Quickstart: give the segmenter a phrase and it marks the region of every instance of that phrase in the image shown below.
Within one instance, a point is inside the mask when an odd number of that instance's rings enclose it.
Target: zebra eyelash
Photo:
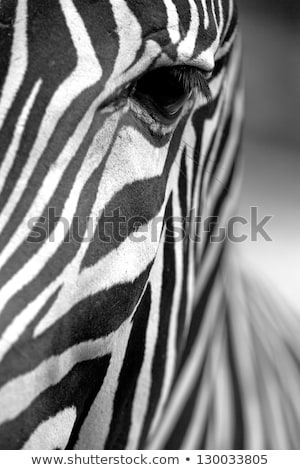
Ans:
[[[155,83],[160,83],[165,86],[166,96],[170,93],[174,92],[174,101],[179,100],[179,107],[174,113],[170,113],[169,119],[173,119],[178,117],[180,108],[183,108],[184,102],[189,101],[192,95],[201,95],[208,104],[212,100],[212,96],[210,88],[207,81],[209,76],[205,77],[203,72],[194,66],[182,65],[171,66],[158,68],[149,71],[143,74],[134,81],[130,83],[121,90],[114,99],[114,108],[125,103],[128,98],[133,99],[142,104],[144,110],[139,113],[137,107],[133,106],[136,115],[150,126],[152,122],[153,117],[159,108],[159,102],[157,107],[151,112],[151,108],[155,102],[155,92],[156,90]],[[160,127],[162,123],[162,107],[160,110]],[[144,109],[148,110],[147,116],[150,112],[151,117],[146,118]],[[148,100],[152,94],[154,90],[154,98],[152,102]],[[139,89],[141,82],[144,83],[144,88]],[[169,128],[165,121],[167,132],[169,132]],[[137,90],[139,90],[139,94],[136,95]],[[145,79],[146,81],[146,89],[145,87]],[[183,102],[180,104],[180,99]],[[176,91],[178,95],[176,98]]]
[[[173,76],[181,85],[186,93],[190,93],[195,90],[201,94],[208,101],[212,101],[212,96],[211,91],[206,78],[204,77],[202,72],[198,68],[190,66],[183,65],[181,66],[177,66],[170,69],[170,72]]]

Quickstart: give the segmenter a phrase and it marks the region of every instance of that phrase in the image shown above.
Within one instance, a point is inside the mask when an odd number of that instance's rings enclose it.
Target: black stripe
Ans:
[[[105,208],[104,212],[99,221],[95,239],[90,243],[80,268],[82,270],[94,265],[100,260],[126,240],[130,234],[137,231],[138,227],[147,225],[159,212],[164,201],[165,193],[165,176],[160,177],[155,177],[148,179],[136,181],[123,187],[118,193],[114,195]]]
[[[188,209],[188,201],[187,203],[188,195],[188,191],[190,182],[188,182],[187,167],[186,162],[187,154],[186,147],[185,147],[182,152],[180,168],[179,189],[179,197],[182,217],[184,218],[184,222],[186,222],[186,220]]]
[[[226,146],[229,137],[230,137],[233,118],[233,114],[231,111],[227,118],[222,130],[222,134],[217,153],[211,170],[210,175],[208,186],[208,191],[209,191],[215,178],[216,174],[221,162],[224,157],[224,150]]]
[[[104,448],[108,450],[125,449],[131,425],[131,416],[134,397],[140,372],[143,364],[146,340],[146,335],[148,323],[151,304],[151,288],[149,283],[133,319],[133,325],[119,378],[119,382],[114,401],[113,413],[112,420],[110,424],[110,431]]]
[[[13,27],[16,11],[16,0],[2,0],[0,4],[0,48],[1,52],[0,57],[0,90],[2,89],[6,76],[8,68],[11,55],[11,50],[13,38]],[[0,154],[0,164],[1,162],[1,152]]]

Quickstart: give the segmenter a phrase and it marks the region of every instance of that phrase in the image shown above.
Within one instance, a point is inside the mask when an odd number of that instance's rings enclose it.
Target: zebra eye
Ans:
[[[204,95],[210,96],[209,88],[203,76],[199,70],[194,67],[184,66],[178,66],[176,67],[165,67],[150,72],[141,77],[134,85],[132,89],[131,96],[150,112],[149,113],[159,118],[163,121],[166,120],[169,122],[177,119],[184,105],[190,98],[194,89],[200,89]]]

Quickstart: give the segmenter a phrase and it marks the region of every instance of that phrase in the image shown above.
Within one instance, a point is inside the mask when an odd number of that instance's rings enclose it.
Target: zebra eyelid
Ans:
[[[209,102],[212,97],[211,92],[208,81],[212,76],[212,72],[205,72],[196,67],[190,66],[183,66],[182,70],[184,85],[187,92],[194,90],[199,91]]]

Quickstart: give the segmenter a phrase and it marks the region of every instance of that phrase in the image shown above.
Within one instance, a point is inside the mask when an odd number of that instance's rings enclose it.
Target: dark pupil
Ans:
[[[183,85],[172,68],[160,68],[143,76],[137,83],[134,93],[135,98],[142,102],[142,104],[155,107],[156,109],[166,117],[176,116],[189,96],[189,92],[185,90]]]

